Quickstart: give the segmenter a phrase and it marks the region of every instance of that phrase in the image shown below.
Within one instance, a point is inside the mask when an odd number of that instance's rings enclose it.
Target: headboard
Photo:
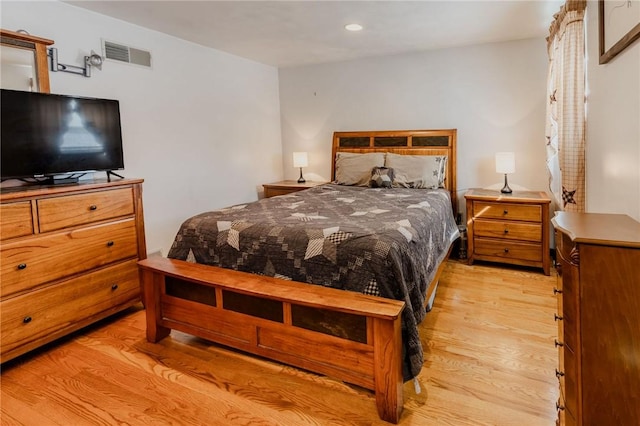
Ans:
[[[334,132],[333,138],[331,179],[335,180],[335,161],[337,152],[365,153],[376,152],[387,152],[404,155],[444,155],[448,156],[445,186],[450,193],[454,215],[457,214],[456,159],[456,143],[457,129],[444,129],[442,130],[414,130]]]

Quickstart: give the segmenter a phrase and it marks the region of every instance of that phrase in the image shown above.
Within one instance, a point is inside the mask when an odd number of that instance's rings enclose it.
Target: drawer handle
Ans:
[[[113,284],[111,287],[112,291],[114,291],[118,289],[118,284]]]
[[[30,323],[32,321],[32,317],[28,316],[27,316],[23,319],[23,323],[26,324]]]
[[[503,214],[506,215],[508,214],[508,210],[506,209],[504,209]]]
[[[558,315],[554,313],[554,321],[563,320],[563,317],[562,316],[558,316]]]
[[[556,402],[556,408],[557,412],[559,410],[561,411],[565,409],[565,408],[562,404],[561,406],[557,400]]]
[[[26,263],[22,263],[17,266],[18,271],[19,270],[23,270],[26,269],[27,265]]]
[[[558,289],[559,288],[554,288],[553,291],[554,295],[557,294],[562,294],[562,290]]]
[[[554,343],[555,347],[562,347],[565,345],[561,342],[560,342],[556,339],[554,339]]]
[[[508,229],[504,229],[504,234],[508,234],[509,232],[509,230]]]
[[[108,246],[106,247],[112,247],[114,245],[114,241],[108,241],[106,245]]]
[[[93,204],[95,205],[90,205],[89,210],[93,211],[97,210],[97,205]]]
[[[565,375],[565,373],[560,371],[557,369],[555,369],[555,373],[556,377],[560,378],[561,377]]]
[[[504,253],[509,253],[509,248],[504,248]]]

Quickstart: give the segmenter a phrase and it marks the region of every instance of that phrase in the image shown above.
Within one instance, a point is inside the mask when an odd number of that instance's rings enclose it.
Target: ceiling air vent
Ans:
[[[151,67],[151,53],[147,51],[139,49],[104,40],[104,50],[105,58],[123,62],[147,67]]]

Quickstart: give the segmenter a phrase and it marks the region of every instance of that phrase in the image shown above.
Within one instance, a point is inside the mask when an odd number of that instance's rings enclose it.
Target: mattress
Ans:
[[[274,197],[200,214],[187,219],[180,227],[168,256],[172,258],[362,293],[404,301],[406,305],[402,315],[403,353],[403,376],[407,381],[418,375],[423,363],[423,352],[417,326],[424,318],[426,292],[437,271],[438,266],[445,258],[451,245],[459,236],[448,191],[442,189],[374,188],[326,184],[288,195]]]

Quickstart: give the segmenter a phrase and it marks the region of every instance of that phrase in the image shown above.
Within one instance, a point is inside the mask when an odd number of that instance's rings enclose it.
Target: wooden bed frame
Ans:
[[[392,423],[399,422],[403,407],[401,315],[405,302],[324,287],[159,257],[151,257],[139,262],[147,322],[147,340],[157,342],[170,334],[173,329],[251,353],[342,380],[374,391],[379,418]],[[456,213],[456,130],[334,132],[332,155],[334,160],[337,152],[390,152],[415,155],[448,155],[446,188],[450,191],[453,207]],[[440,274],[446,262],[442,261],[426,296],[428,300],[435,291]],[[317,323],[328,324],[325,329]]]

